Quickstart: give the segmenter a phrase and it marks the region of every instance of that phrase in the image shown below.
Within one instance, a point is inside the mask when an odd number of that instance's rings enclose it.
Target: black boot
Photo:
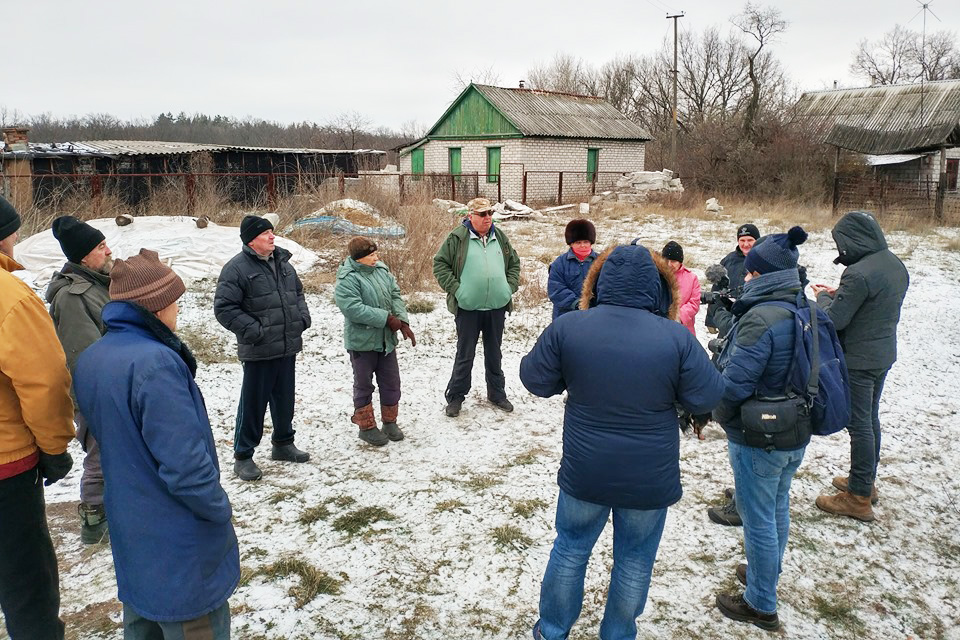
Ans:
[[[278,461],[285,461],[299,463],[307,462],[310,458],[310,454],[297,448],[292,442],[288,444],[282,445],[273,444],[272,448],[271,459]]]
[[[234,472],[241,480],[248,481],[254,481],[259,480],[262,476],[262,472],[252,459],[253,458],[247,458],[243,459],[235,459],[234,468]]]
[[[81,518],[81,530],[80,535],[82,543],[87,544],[109,543],[109,537],[108,524],[103,505],[89,505],[82,503],[78,507],[78,511]]]
[[[777,613],[767,614],[761,613],[755,610],[747,604],[742,595],[731,595],[721,594],[716,597],[716,606],[724,616],[737,621],[747,622],[767,631],[775,631],[779,629],[780,625]]]

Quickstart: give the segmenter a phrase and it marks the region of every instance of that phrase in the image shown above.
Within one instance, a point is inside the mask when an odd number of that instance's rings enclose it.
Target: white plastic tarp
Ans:
[[[216,225],[211,222],[203,229],[196,227],[196,218],[184,216],[145,216],[133,218],[131,225],[118,226],[113,218],[94,219],[87,222],[103,233],[114,258],[125,259],[145,248],[157,251],[161,259],[186,281],[218,276],[224,264],[242,249],[238,227]],[[30,273],[23,278],[41,287],[62,267],[66,260],[58,242],[49,229],[29,237],[15,246],[14,257]],[[291,263],[300,274],[312,267],[317,259],[316,254],[291,240],[277,236],[275,244],[291,252]]]

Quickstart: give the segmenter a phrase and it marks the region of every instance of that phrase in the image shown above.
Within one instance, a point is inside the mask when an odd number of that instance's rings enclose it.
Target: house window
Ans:
[[[958,173],[960,173],[960,159],[947,159],[946,166],[946,185],[947,190],[956,191],[958,188]]]
[[[599,149],[595,148],[588,148],[587,153],[587,182],[591,183],[596,180],[598,165],[598,161]]]
[[[420,175],[424,174],[424,148],[419,148],[411,151],[411,170],[414,175]]]
[[[487,183],[495,183],[499,181],[500,175],[501,147],[487,147]]]
[[[453,175],[461,175],[461,148],[456,148],[452,147],[448,149],[448,161],[449,173]]]

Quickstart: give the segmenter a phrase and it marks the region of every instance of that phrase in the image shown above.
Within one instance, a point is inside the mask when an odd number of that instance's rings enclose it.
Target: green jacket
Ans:
[[[449,311],[455,315],[458,309],[456,293],[461,284],[460,279],[466,258],[470,235],[470,229],[462,224],[452,231],[441,246],[434,258],[433,269],[434,276],[441,287],[447,294],[447,306]],[[494,226],[495,237],[502,250],[506,276],[511,292],[515,293],[519,287],[520,265],[519,257],[506,236],[500,229]],[[512,311],[512,300],[507,307],[508,311]]]
[[[348,256],[338,269],[335,290],[335,301],[344,316],[344,346],[351,351],[381,351],[387,354],[394,350],[398,341],[396,333],[387,327],[387,317],[390,313],[404,322],[408,322],[407,312],[396,281],[385,263],[379,262],[373,267],[361,264]]]
[[[48,286],[45,297],[50,306],[50,313],[58,336],[64,351],[69,369],[72,373],[78,357],[89,346],[101,338],[105,331],[101,316],[103,306],[110,301],[109,290],[109,276],[88,269],[78,264],[67,262],[61,271],[56,273]]]

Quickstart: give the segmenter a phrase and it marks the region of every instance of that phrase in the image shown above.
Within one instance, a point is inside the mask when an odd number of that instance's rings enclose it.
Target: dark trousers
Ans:
[[[400,377],[396,349],[387,354],[376,351],[348,351],[354,374],[353,399],[355,408],[360,408],[371,404],[374,390],[373,377],[375,373],[379,389],[380,403],[385,406],[393,406],[398,404],[401,396],[400,387]]]
[[[34,469],[0,481],[0,605],[11,640],[62,640],[64,636],[64,624],[59,618],[60,597],[57,561],[46,520],[43,490],[38,470]]]
[[[876,477],[880,451],[881,437],[881,427],[879,417],[879,403],[888,369],[875,370],[849,370],[849,376],[851,395],[851,418],[848,427],[851,443],[851,464],[848,480],[850,492],[859,496],[866,497],[870,496]]]
[[[124,640],[230,640],[230,612],[228,602],[224,604],[208,614],[192,620],[177,622],[157,622],[148,620],[142,617],[127,605],[123,605],[123,616]]]
[[[103,505],[104,482],[101,464],[99,447],[95,439],[89,431],[87,421],[78,411],[75,415],[75,420],[77,425],[76,436],[85,454],[83,461],[83,471],[80,484],[80,497],[83,504],[94,506]]]
[[[295,355],[284,358],[244,362],[243,367],[244,373],[235,431],[234,443],[235,457],[239,459],[251,458],[262,437],[266,409],[269,404],[273,427],[272,442],[277,445],[293,444],[295,432],[292,426],[295,398]]]
[[[457,341],[457,350],[452,374],[445,392],[445,397],[448,402],[455,399],[462,401],[471,388],[471,376],[477,343],[482,333],[483,339],[485,374],[488,399],[495,400],[506,399],[505,378],[501,365],[501,348],[506,312],[506,306],[500,309],[485,311],[474,311],[458,310],[456,317]]]

